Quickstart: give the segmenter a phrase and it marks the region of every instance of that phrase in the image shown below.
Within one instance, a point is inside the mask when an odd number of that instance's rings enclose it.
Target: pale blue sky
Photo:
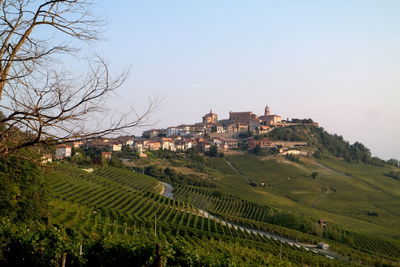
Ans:
[[[313,118],[330,132],[342,134],[349,142],[360,141],[369,147],[374,154],[386,159],[393,157],[400,158],[400,1],[243,1],[194,1],[182,0],[104,1],[99,1],[99,13],[108,17],[109,22],[104,31],[104,37],[108,40],[90,47],[90,50],[101,54],[109,61],[116,72],[127,66],[131,67],[130,77],[119,92],[121,99],[112,100],[121,108],[130,104],[142,109],[147,96],[156,95],[165,97],[164,103],[154,115],[153,120],[158,122],[154,127],[163,127],[200,121],[202,115],[212,109],[222,118],[226,118],[229,111],[252,111],[260,115],[267,103],[275,113],[284,117]]]

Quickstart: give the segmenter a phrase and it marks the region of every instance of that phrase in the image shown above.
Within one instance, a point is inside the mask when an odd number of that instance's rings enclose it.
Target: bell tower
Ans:
[[[270,115],[270,109],[268,105],[265,107],[265,111],[264,114],[265,116]]]

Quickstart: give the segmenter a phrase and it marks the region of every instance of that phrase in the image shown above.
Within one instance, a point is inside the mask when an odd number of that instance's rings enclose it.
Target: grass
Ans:
[[[281,157],[276,157],[265,160],[252,155],[242,155],[226,157],[241,174],[246,176],[256,183],[266,182],[266,187],[253,187],[247,184],[245,180],[234,172],[229,170],[229,166],[221,159],[209,159],[210,165],[217,169],[214,174],[221,179],[216,182],[223,192],[239,196],[244,199],[269,206],[291,211],[316,219],[323,218],[346,229],[354,230],[394,238],[400,238],[398,221],[400,221],[400,210],[398,206],[400,194],[398,192],[399,182],[383,175],[389,169],[365,165],[357,165],[349,164],[337,159],[328,159],[317,162],[332,169],[332,170],[316,165],[314,159],[302,158],[300,163],[287,162]],[[314,179],[310,178],[311,171],[318,171],[319,175]],[[368,216],[368,212],[379,212],[379,216]],[[374,179],[381,179],[379,182]]]
[[[126,238],[139,234],[152,235],[154,215],[157,214],[160,228],[165,232],[178,231],[183,228],[187,231],[199,231],[208,235],[220,235],[220,241],[232,238],[237,242],[237,238],[252,242],[267,242],[259,237],[241,232],[221,225],[212,220],[197,216],[195,207],[207,210],[233,222],[259,229],[263,229],[296,239],[316,243],[321,238],[269,223],[268,216],[272,209],[288,212],[316,222],[320,217],[326,219],[329,225],[338,226],[345,236],[348,230],[357,234],[351,236],[352,248],[329,240],[338,250],[353,257],[368,258],[372,254],[376,254],[392,262],[400,253],[400,244],[392,239],[399,238],[398,225],[391,227],[399,218],[396,202],[398,194],[396,188],[390,189],[396,181],[383,175],[388,169],[360,165],[353,166],[336,159],[324,159],[317,162],[310,158],[302,158],[300,163],[289,162],[282,157],[261,158],[251,155],[237,155],[224,158],[208,158],[203,169],[215,178],[216,188],[208,188],[175,184],[174,194],[177,200],[168,199],[159,195],[160,189],[158,181],[150,176],[135,173],[126,169],[110,168],[100,168],[89,174],[71,165],[61,165],[49,176],[48,183],[53,196],[51,203],[54,223],[75,229],[84,236],[89,237],[116,235]],[[265,187],[249,185],[244,177],[257,184],[266,183]],[[315,180],[310,177],[311,171],[319,171]],[[289,256],[293,260],[297,254],[292,251]],[[269,244],[275,250],[280,244]],[[164,166],[168,166],[168,161],[163,161]],[[375,181],[374,177],[378,177],[383,180]],[[380,214],[375,217],[370,214]],[[230,162],[233,168],[226,161]]]

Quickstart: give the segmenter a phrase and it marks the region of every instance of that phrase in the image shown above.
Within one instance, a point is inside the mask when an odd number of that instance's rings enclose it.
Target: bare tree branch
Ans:
[[[149,116],[157,106],[158,102],[157,98],[150,100],[147,108],[143,113],[138,113],[133,109],[125,113],[119,114],[110,112],[105,105],[106,100],[123,84],[127,77],[128,70],[116,76],[111,75],[108,64],[101,58],[96,56],[89,63],[89,69],[85,76],[77,76],[64,70],[57,69],[54,64],[55,54],[62,53],[74,53],[74,48],[64,43],[56,43],[54,38],[39,37],[43,31],[63,34],[69,37],[83,41],[95,41],[100,39],[99,27],[104,24],[104,20],[94,17],[91,12],[92,3],[87,0],[2,0],[0,6],[0,156],[6,156],[39,144],[55,144],[86,140],[112,134],[122,133],[135,127],[147,125]],[[95,118],[102,118],[98,121],[94,121]]]

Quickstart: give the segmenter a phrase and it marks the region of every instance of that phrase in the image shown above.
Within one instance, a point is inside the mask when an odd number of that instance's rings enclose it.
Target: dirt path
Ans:
[[[351,178],[351,176],[344,174],[346,173],[339,172],[324,165],[315,161],[314,164],[322,168],[323,169],[324,169],[337,175],[344,176]]]
[[[316,208],[317,208],[316,205],[324,198],[329,194],[332,192],[329,188],[330,187],[325,187],[325,191],[316,199],[312,202],[311,207]],[[322,183],[320,182],[320,184],[324,184]]]
[[[245,179],[246,182],[249,183],[252,181],[246,176],[241,174],[225,157],[224,159],[225,161],[232,170],[244,179]]]
[[[224,220],[215,216],[204,210],[197,208],[197,213],[192,212],[194,211],[182,210],[182,211],[186,212],[212,220],[222,225],[236,230],[240,230],[240,231],[262,236],[285,243],[298,248],[301,248],[307,251],[311,251],[315,253],[320,254],[332,259],[339,259],[339,256],[334,253],[335,252],[327,251],[318,248],[314,245],[300,243],[294,240],[276,235],[272,233],[259,230],[243,226],[238,225]],[[173,189],[172,185],[164,182],[159,182],[164,186],[164,190],[162,190],[162,195],[169,198],[174,199],[173,194]]]

